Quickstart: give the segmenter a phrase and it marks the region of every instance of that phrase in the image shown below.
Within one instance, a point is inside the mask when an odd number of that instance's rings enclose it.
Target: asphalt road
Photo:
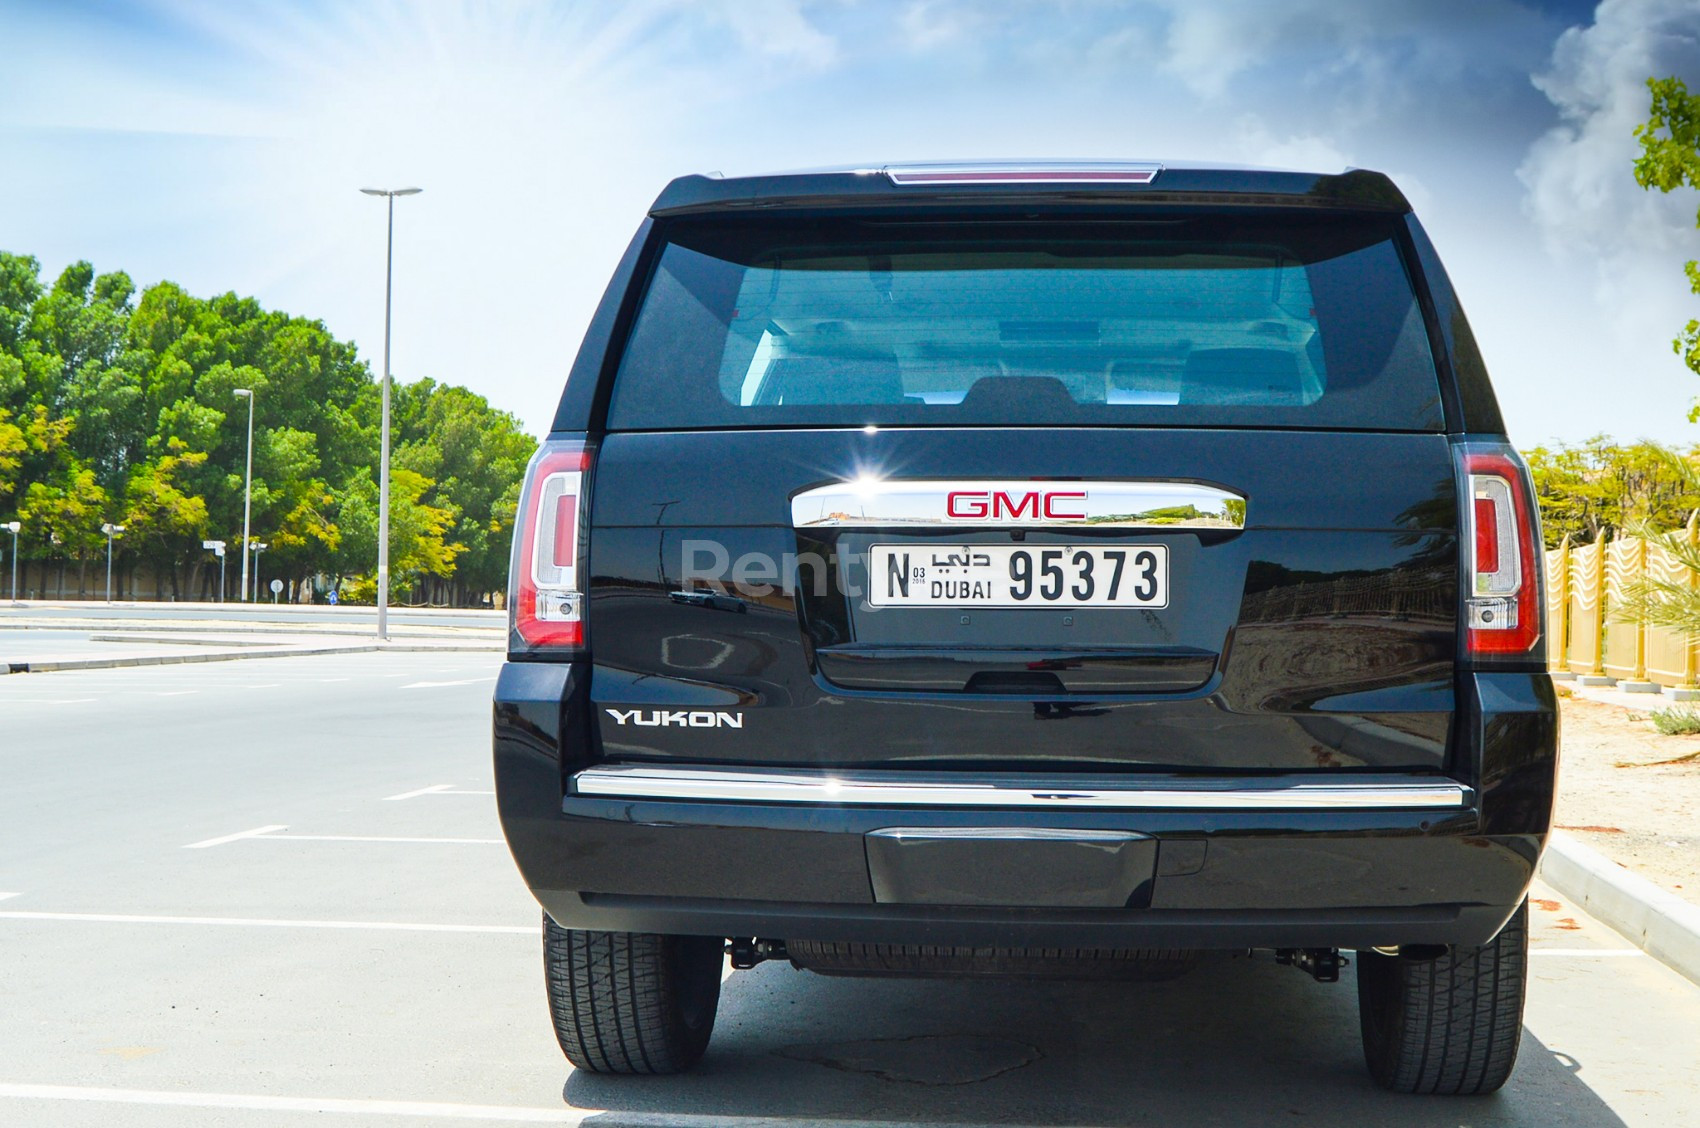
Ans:
[[[1700,988],[1631,949],[1623,939],[1556,899],[1536,910],[1536,956],[1522,1060],[1508,1089],[1489,1099],[1400,1098],[1377,1091],[1361,1069],[1351,978],[1328,987],[1267,962],[1218,959],[1169,984],[1111,986],[833,980],[770,964],[728,979],[715,1041],[698,1072],[678,1079],[611,1079],[572,1074],[552,1042],[543,999],[536,911],[501,843],[490,792],[486,722],[496,656],[362,653],[327,657],[0,677],[0,1125],[36,1126],[543,1123],[613,1125],[807,1123],[1495,1126],[1673,1125],[1700,1122]]]

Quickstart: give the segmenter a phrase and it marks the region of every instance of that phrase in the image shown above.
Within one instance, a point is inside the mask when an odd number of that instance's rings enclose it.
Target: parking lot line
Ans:
[[[4,900],[16,897],[21,894],[17,892],[0,892],[0,900]]]
[[[355,842],[388,843],[506,845],[506,839],[484,838],[388,836],[339,835],[266,835],[264,840],[271,841],[300,842]]]
[[[383,801],[396,801],[405,800],[428,794],[446,791],[452,788],[453,783],[433,785],[400,794],[385,797]]]
[[[181,916],[8,910],[0,912],[0,920],[41,921],[272,928],[425,932],[517,935],[539,936],[539,926],[468,925],[404,922]]]
[[[496,793],[492,790],[478,790],[456,789],[453,784],[438,784],[391,796],[385,797],[383,801],[396,801],[405,800],[427,795],[492,796]]]
[[[569,1126],[581,1125],[586,1117],[606,1115],[603,1110],[464,1104],[391,1100],[270,1096],[261,1094],[207,1093],[5,1083],[0,1083],[0,1098],[88,1102],[192,1108],[210,1108],[310,1113],[332,1113],[433,1119],[544,1123]]]
[[[190,849],[199,849],[222,845],[244,839],[263,836],[287,829],[286,824],[275,824],[197,842],[183,847]]]
[[[401,687],[403,689],[434,688],[450,687],[477,684],[484,682],[493,682],[497,680],[493,675],[488,677],[477,677],[454,680],[440,681],[421,681],[408,684]]]

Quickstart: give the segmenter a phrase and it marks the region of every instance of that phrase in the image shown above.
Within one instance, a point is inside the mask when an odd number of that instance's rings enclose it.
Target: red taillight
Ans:
[[[513,649],[571,649],[583,645],[583,587],[579,566],[583,490],[592,455],[581,441],[546,441],[529,466],[517,516],[510,573],[509,598]]]
[[[1470,443],[1460,448],[1470,523],[1467,542],[1473,545],[1465,586],[1468,653],[1482,655],[1522,655],[1534,650],[1540,639],[1539,572],[1543,562],[1538,547],[1538,525],[1524,470],[1509,448]]]
[[[1497,526],[1497,506],[1494,499],[1477,496],[1474,500],[1475,536],[1475,549],[1474,566],[1477,573],[1497,573],[1500,569],[1499,541],[1495,533]]]

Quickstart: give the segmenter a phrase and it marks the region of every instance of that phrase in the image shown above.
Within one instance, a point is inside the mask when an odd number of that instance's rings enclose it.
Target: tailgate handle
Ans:
[[[681,591],[669,592],[669,599],[676,603],[738,613],[743,613],[747,610],[744,602],[737,598],[704,591]]]

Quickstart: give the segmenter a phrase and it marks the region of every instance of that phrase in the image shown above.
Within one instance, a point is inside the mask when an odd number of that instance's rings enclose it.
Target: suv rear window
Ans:
[[[698,219],[670,223],[618,371],[607,425],[615,431],[800,425],[1199,425],[1443,430],[1437,379],[1423,320],[1395,240],[1396,218],[1284,213],[1277,215],[1178,215],[1085,221],[828,218]]]

